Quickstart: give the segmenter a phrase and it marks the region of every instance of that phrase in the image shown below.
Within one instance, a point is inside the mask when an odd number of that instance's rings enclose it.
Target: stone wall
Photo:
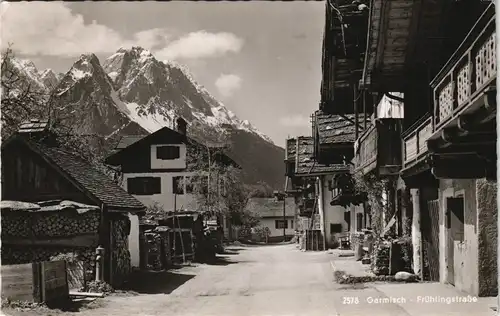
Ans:
[[[477,199],[478,227],[478,242],[479,256],[478,260],[479,276],[479,296],[496,296],[498,293],[497,270],[497,191],[497,182],[489,181],[485,179],[480,179],[476,181]]]

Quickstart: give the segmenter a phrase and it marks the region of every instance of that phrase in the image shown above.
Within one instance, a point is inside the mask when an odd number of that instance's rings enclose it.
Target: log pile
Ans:
[[[2,211],[1,214],[2,219],[1,224],[1,233],[2,237],[12,237],[29,238],[31,235],[31,220],[28,212]]]
[[[355,250],[356,245],[361,245],[361,247],[363,246],[365,237],[364,233],[360,232],[352,232],[350,235],[350,245],[352,250]]]
[[[401,246],[401,252],[399,255],[402,261],[402,267],[403,271],[409,272],[413,272],[413,246],[412,242],[411,237],[409,238],[405,237],[407,238],[401,238],[398,242]]]
[[[15,237],[19,238],[42,237],[66,237],[89,233],[97,233],[99,228],[100,215],[99,211],[90,211],[80,214],[75,210],[64,210],[56,212],[34,212],[12,211],[1,211],[2,219],[1,223],[2,233],[2,237]]]
[[[389,275],[390,253],[390,242],[381,240],[375,243],[371,260],[371,269],[375,275]]]
[[[131,264],[130,253],[128,249],[128,236],[130,229],[130,222],[128,218],[121,219],[114,219],[112,222],[113,231],[112,229],[113,250],[112,252],[114,272],[113,273],[113,286],[120,286],[128,277],[131,271]]]
[[[2,264],[20,264],[33,262],[50,261],[52,257],[62,253],[66,253],[73,252],[77,254],[79,260],[83,261],[86,267],[93,267],[95,264],[95,249],[79,249],[55,247],[51,248],[43,247],[2,247],[1,252]]]
[[[35,213],[33,225],[33,232],[35,236],[46,237],[59,237],[77,235],[91,233],[97,233],[99,228],[100,220],[100,211],[89,211],[79,215],[76,211],[68,211],[56,212],[45,215],[41,213]]]

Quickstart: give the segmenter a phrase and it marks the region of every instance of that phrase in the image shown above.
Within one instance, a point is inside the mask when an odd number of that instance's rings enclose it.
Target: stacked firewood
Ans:
[[[371,261],[372,267],[371,265],[372,270],[375,275],[385,275],[389,274],[390,252],[390,242],[382,240],[376,241],[374,247],[372,255]]]
[[[85,263],[85,265],[90,267],[95,265],[95,255],[93,249],[81,249],[77,250],[69,248],[55,248],[31,247],[2,247],[1,252],[2,264],[20,264],[34,262],[50,261],[51,258],[61,253],[67,253],[72,252],[76,253],[79,259]]]
[[[34,237],[57,237],[72,236],[81,234],[97,232],[99,227],[100,215],[98,211],[89,211],[80,215],[76,211],[70,212],[66,211],[56,212],[20,212],[4,211],[2,214],[1,228],[2,226],[2,236],[7,237],[27,238]]]
[[[33,232],[35,236],[59,237],[76,235],[88,233],[94,233],[98,232],[100,221],[100,215],[98,211],[90,211],[78,215],[67,212],[53,213],[43,216],[36,215],[33,224]]]
[[[130,228],[130,222],[127,218],[122,220],[113,220],[113,228],[112,232],[113,236],[113,264],[115,268],[114,271],[113,280],[115,280],[113,286],[119,286],[127,278],[131,271],[131,266],[130,253],[128,249],[128,236]]]
[[[361,247],[363,246],[365,237],[364,233],[360,232],[354,232],[350,234],[350,245],[352,250],[355,250],[356,245],[361,245]]]
[[[19,237],[21,238],[26,237],[30,237],[31,233],[31,222],[30,218],[29,213],[25,212],[3,211],[1,213],[2,220],[1,223],[1,235],[4,237]]]

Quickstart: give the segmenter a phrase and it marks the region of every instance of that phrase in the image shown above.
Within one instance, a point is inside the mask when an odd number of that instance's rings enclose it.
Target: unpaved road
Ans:
[[[197,316],[276,316],[307,315],[318,316],[391,315],[395,316],[422,315],[479,315],[463,310],[451,314],[431,307],[424,313],[409,313],[398,304],[366,304],[367,297],[387,297],[374,286],[367,285],[349,286],[342,286],[334,282],[330,262],[332,255],[325,252],[302,252],[296,249],[295,245],[277,245],[275,246],[254,246],[229,248],[230,254],[222,256],[221,261],[215,265],[201,265],[148,275],[141,278],[141,286],[135,289],[139,294],[132,296],[111,296],[94,301],[95,308],[89,309],[76,307],[72,311],[64,312],[51,310],[22,312],[10,310],[2,311],[8,315],[64,315],[85,316],[89,315],[106,316],[140,315]],[[350,302],[345,298],[357,298],[359,302]]]
[[[230,254],[221,256],[223,261],[216,265],[201,265],[169,271],[168,277],[161,274],[151,278],[150,286],[143,285],[137,296],[110,296],[99,300],[97,308],[64,313],[70,315],[111,315],[170,315],[202,316],[215,315],[219,316],[248,315],[256,316],[275,315],[336,315],[333,301],[331,294],[335,287],[327,253],[301,252],[293,245],[277,245],[275,246],[241,246],[229,248]],[[5,314],[20,315],[29,315],[26,313],[4,310]],[[163,277],[165,284],[158,280]],[[56,315],[64,314],[60,312]]]

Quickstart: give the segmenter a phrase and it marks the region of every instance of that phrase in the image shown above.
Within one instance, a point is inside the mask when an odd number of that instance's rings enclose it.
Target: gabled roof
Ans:
[[[350,170],[350,166],[342,164],[332,164],[328,166],[318,163],[312,158],[313,154],[314,142],[312,137],[306,136],[299,136],[297,142],[297,158],[298,160],[296,170],[296,175],[304,176],[309,175],[314,176],[315,174],[332,173],[341,172],[345,172]]]
[[[116,150],[123,149],[131,145],[147,136],[148,135],[125,135],[127,136],[123,136],[118,143],[115,148]]]
[[[168,127],[164,127],[155,132],[148,135],[138,135],[128,136],[122,137],[119,142],[115,149],[115,152],[106,158],[105,163],[112,165],[119,165],[122,158],[136,149],[147,143],[155,144],[153,143],[165,143],[166,140],[171,144],[176,144],[193,142],[193,141],[180,133]]]
[[[338,115],[334,114],[326,114],[320,111],[316,112],[316,124],[319,137],[319,141],[320,145],[329,144],[347,144],[355,142],[355,128],[353,123],[355,119],[355,115],[353,114]],[[364,114],[358,114],[358,123],[359,125],[358,130],[361,135],[364,120]]]
[[[168,127],[163,127],[157,131],[148,135],[123,136],[115,148],[115,152],[106,158],[105,163],[112,165],[120,165],[121,159],[128,154],[146,144],[184,144],[196,147],[201,147],[202,145],[195,140],[176,131]],[[233,165],[238,168],[240,167],[228,154],[224,153],[224,160],[229,164]],[[211,148],[218,149],[220,147],[211,146]]]
[[[246,206],[246,210],[254,212],[263,218],[283,217],[283,207],[284,201],[282,200],[280,201],[274,198],[251,198]],[[285,198],[285,216],[291,217],[295,215],[295,203],[294,198]]]
[[[15,135],[2,147],[2,151],[10,143],[16,141],[22,142],[35,153],[39,155],[55,169],[82,191],[93,197],[96,203],[101,203],[110,208],[141,211],[145,209],[144,205],[114,182],[106,175],[79,157],[62,149],[48,146],[25,138],[17,135]]]

